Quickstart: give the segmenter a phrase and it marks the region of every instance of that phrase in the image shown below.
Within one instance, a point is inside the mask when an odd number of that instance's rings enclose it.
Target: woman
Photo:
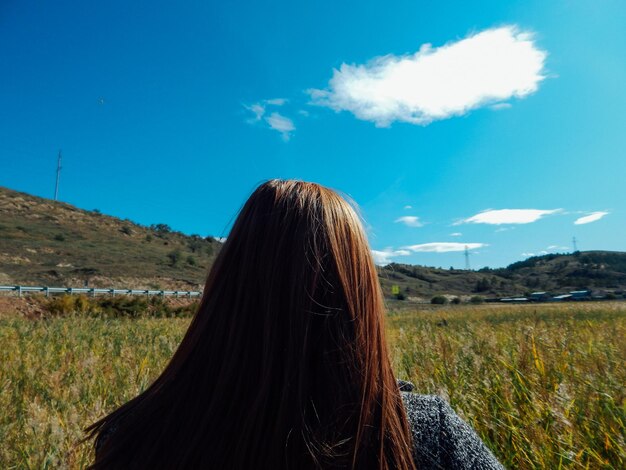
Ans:
[[[316,184],[290,180],[271,180],[258,187],[243,207],[208,276],[200,306],[180,346],[163,372],[146,391],[87,429],[91,437],[96,436],[96,460],[92,468],[164,468],[269,469],[342,468],[365,469],[462,468],[500,468],[498,462],[469,427],[439,398],[400,392],[392,371],[384,336],[384,305],[377,274],[362,226],[353,208],[335,192]]]

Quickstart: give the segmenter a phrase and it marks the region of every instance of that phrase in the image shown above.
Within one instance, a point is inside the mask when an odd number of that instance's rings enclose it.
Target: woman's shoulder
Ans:
[[[404,403],[412,434],[414,447],[414,457],[419,468],[492,469],[504,469],[469,424],[462,420],[445,400],[435,395],[422,395],[401,390],[402,399]]]

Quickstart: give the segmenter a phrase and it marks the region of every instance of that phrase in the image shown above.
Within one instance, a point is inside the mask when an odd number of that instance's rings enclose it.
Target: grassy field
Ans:
[[[433,393],[446,397],[457,412],[472,425],[507,467],[524,469],[545,468],[624,468],[626,464],[625,438],[626,410],[626,305],[615,303],[525,306],[461,306],[414,312],[390,313],[387,324],[395,369],[399,378],[412,380],[420,393]],[[102,318],[82,314],[35,320],[15,315],[0,316],[0,468],[82,468],[91,460],[90,445],[78,444],[82,428],[144,389],[163,367],[179,343],[190,318]]]

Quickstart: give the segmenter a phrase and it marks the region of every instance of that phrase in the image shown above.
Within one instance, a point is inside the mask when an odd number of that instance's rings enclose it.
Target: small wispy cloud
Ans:
[[[412,209],[412,206],[410,205],[405,205],[403,209],[408,210]]]
[[[541,210],[539,209],[501,209],[499,210],[486,210],[468,218],[454,223],[453,225],[458,225],[467,223],[496,225],[507,224],[526,224],[535,222],[545,216],[557,213],[562,211],[562,209]]]
[[[455,232],[450,234],[451,237],[458,237],[462,236],[462,233],[460,232]]]
[[[270,99],[264,100],[264,103],[269,105],[280,106],[284,105],[288,100],[284,98],[276,98],[274,99]]]
[[[512,98],[523,98],[537,91],[540,83],[545,77],[544,65],[547,54],[536,46],[532,33],[522,30],[513,24],[482,31],[463,39],[435,48],[425,43],[415,54],[399,56],[391,54],[375,58],[363,65],[341,64],[339,71],[335,69],[326,89],[308,89],[313,104],[328,107],[336,111],[349,111],[359,119],[374,122],[377,127],[386,127],[395,121],[424,125],[434,121],[464,114],[473,109],[490,105],[502,110],[511,104],[505,102]]]
[[[591,223],[597,221],[601,219],[605,216],[609,214],[609,212],[605,211],[598,211],[579,218],[575,220],[574,224],[579,225]]]
[[[489,108],[495,111],[497,111],[511,108],[513,106],[509,103],[498,103],[490,106]]]
[[[551,245],[547,247],[547,250],[552,251],[561,251],[568,250],[571,248],[567,246],[555,245]]]
[[[393,222],[398,223],[402,223],[407,226],[412,227],[422,227],[424,223],[420,222],[419,217],[415,216],[403,216],[398,218]]]
[[[377,265],[386,265],[390,263],[392,258],[400,256],[407,256],[411,254],[410,251],[402,249],[398,250],[393,250],[390,246],[381,251],[375,250],[371,250],[374,261]]]
[[[419,244],[402,247],[404,249],[416,252],[433,252],[437,253],[454,252],[464,251],[467,247],[468,250],[481,248],[489,245],[482,243],[467,243],[445,242],[432,242],[430,243]]]
[[[258,103],[256,103],[249,106],[244,105],[245,108],[250,111],[254,114],[254,117],[248,120],[249,123],[251,123],[260,121],[265,113],[265,106],[262,105]]]
[[[251,112],[254,116],[246,121],[250,124],[254,124],[262,121],[266,123],[269,128],[278,131],[284,141],[288,141],[290,138],[292,133],[296,128],[293,121],[289,118],[275,111],[268,115],[268,107],[279,107],[284,105],[288,101],[283,98],[276,98],[274,99],[268,99],[249,105],[244,105],[244,108]]]
[[[265,116],[265,120],[271,128],[281,133],[283,140],[288,141],[291,136],[291,132],[295,131],[295,126],[292,120],[284,116],[277,112],[273,112],[270,116],[266,117]]]

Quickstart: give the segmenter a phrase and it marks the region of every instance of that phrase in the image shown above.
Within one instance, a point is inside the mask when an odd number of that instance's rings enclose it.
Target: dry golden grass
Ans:
[[[412,380],[420,393],[434,393],[447,397],[460,415],[470,422],[507,467],[524,469],[545,468],[625,468],[626,462],[625,444],[626,402],[626,305],[614,303],[568,305],[451,307],[419,312],[390,313],[386,324],[397,377]],[[89,444],[78,444],[82,428],[144,389],[164,367],[185,332],[190,318],[101,318],[76,315],[44,320],[30,320],[17,316],[0,316],[0,468],[82,468],[92,459]]]

